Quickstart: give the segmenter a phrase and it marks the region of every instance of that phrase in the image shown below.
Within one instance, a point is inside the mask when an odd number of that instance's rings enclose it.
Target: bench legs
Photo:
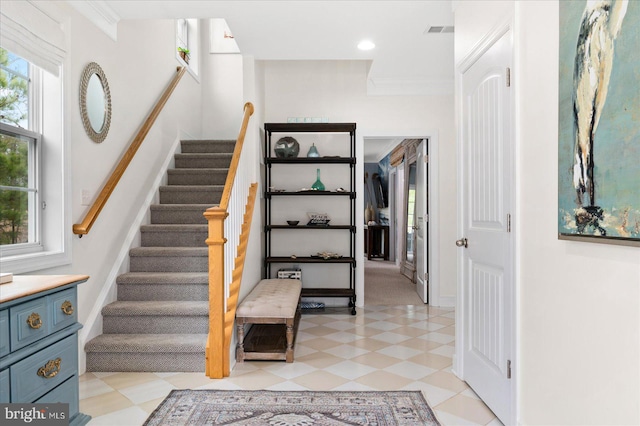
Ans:
[[[286,319],[286,336],[287,346],[285,354],[285,359],[288,364],[294,361],[294,355],[293,346],[295,334],[294,329],[294,318]]]
[[[244,329],[245,331],[244,323],[240,320],[238,320],[236,325],[237,331],[237,338],[238,340],[236,354],[236,362],[240,362],[240,363],[244,362],[245,357],[244,346]]]

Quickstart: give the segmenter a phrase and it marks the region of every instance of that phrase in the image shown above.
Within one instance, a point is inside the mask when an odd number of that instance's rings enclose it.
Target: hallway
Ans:
[[[406,306],[372,306],[360,308],[356,317],[346,313],[304,314],[297,337],[294,363],[252,361],[236,365],[229,378],[213,381],[201,373],[86,373],[80,377],[80,409],[93,417],[90,426],[118,424],[124,426],[140,425],[172,389],[186,388],[193,389],[342,390],[421,390],[443,425],[497,425],[501,424],[470,388],[451,373],[452,356],[454,351],[455,316],[452,308]]]
[[[365,275],[365,306],[423,305],[424,304],[416,291],[416,285],[411,280],[400,273],[400,270],[393,261],[373,260],[364,260]]]

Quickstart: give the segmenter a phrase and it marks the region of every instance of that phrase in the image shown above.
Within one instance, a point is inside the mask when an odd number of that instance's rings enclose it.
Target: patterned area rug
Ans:
[[[352,391],[330,392],[308,391],[239,391],[217,390],[173,390],[143,424],[147,426],[217,425],[268,426],[327,426],[350,425],[402,426],[415,425],[439,425],[432,410],[427,404],[420,391]]]

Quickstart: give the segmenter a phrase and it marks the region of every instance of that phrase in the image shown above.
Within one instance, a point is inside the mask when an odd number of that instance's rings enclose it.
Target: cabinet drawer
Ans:
[[[14,351],[47,336],[50,329],[50,322],[48,314],[46,298],[43,297],[27,302],[9,308],[11,336],[11,351]]]
[[[42,397],[35,401],[35,403],[69,403],[69,419],[71,418],[79,412],[79,406],[78,379],[76,374],[52,390]]]
[[[77,353],[77,335],[75,334],[55,343],[49,347],[18,362],[10,367],[11,398],[12,402],[32,402],[77,373],[78,358]]]
[[[49,301],[48,302],[51,308],[51,328],[50,332],[53,333],[77,322],[77,303],[76,288],[74,287],[48,296]]]
[[[7,309],[0,311],[0,358],[6,355],[10,352],[9,323],[9,313]]]
[[[0,371],[0,403],[10,403],[10,378],[9,369],[4,369],[6,370]]]

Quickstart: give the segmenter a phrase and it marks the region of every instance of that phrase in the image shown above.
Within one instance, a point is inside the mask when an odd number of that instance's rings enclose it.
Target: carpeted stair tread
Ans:
[[[227,152],[233,152],[237,140],[181,140],[181,149],[182,153]]]
[[[218,204],[184,204],[176,203],[174,204],[155,204],[150,206],[151,218],[151,223],[156,224],[173,224],[177,223],[206,224],[207,221],[203,214],[209,208],[218,206]]]
[[[163,204],[181,204],[198,202],[215,204],[219,203],[224,189],[224,185],[168,185],[159,187],[160,203]]]
[[[213,207],[209,204],[202,204],[186,203],[184,204],[152,204],[149,208],[153,211],[157,211],[161,210],[166,211],[177,211],[192,210],[199,211],[203,214],[208,208]]]
[[[167,272],[163,273],[159,272],[128,272],[118,276],[116,280],[117,284],[178,284],[208,284],[209,277],[207,272],[198,273],[190,272],[177,273]]]
[[[197,353],[204,352],[206,346],[207,334],[101,334],[85,344],[85,351],[89,353],[97,353],[101,352],[114,353]]]
[[[109,304],[102,309],[103,316],[208,316],[209,312],[208,301],[117,301]]]
[[[178,231],[183,232],[200,232],[204,229],[208,229],[208,225],[204,224],[152,224],[150,225],[142,225],[140,228],[141,231],[145,232],[174,232]]]
[[[168,170],[168,185],[192,185],[196,186],[207,185],[224,185],[228,172],[228,168],[181,168]]]
[[[175,154],[174,159],[175,167],[176,169],[187,168],[224,168],[229,167],[233,153],[185,153],[183,154]]]
[[[225,159],[229,159],[233,156],[231,152],[200,152],[196,153],[179,153],[175,154],[175,158],[188,159],[192,158],[193,159],[209,158],[211,159],[216,158]]]
[[[208,191],[215,192],[220,192],[224,190],[224,185],[167,185],[160,187],[160,191],[175,192],[193,191],[194,192],[204,192]]]
[[[132,248],[129,253],[130,257],[204,257],[208,257],[208,247],[138,247],[136,248]],[[135,271],[139,273],[143,271]]]
[[[148,247],[206,247],[206,240],[208,236],[208,224],[153,224],[151,225],[144,225],[140,227],[141,235],[141,246]]]

